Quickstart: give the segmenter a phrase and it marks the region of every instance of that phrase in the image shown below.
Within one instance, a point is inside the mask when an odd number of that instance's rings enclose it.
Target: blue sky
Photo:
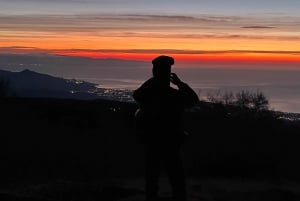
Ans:
[[[180,14],[188,15],[186,14],[218,14],[222,15],[253,14],[270,15],[268,14],[283,15],[300,16],[300,0],[219,0],[174,0],[170,1],[162,0],[105,0],[107,1],[101,0],[1,0],[0,5],[1,9],[0,14],[42,14],[65,14],[69,13],[72,14],[76,13],[80,14],[85,13],[134,13],[161,14],[159,13]]]

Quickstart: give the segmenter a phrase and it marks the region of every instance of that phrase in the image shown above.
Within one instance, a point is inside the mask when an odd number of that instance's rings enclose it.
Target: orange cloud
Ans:
[[[54,54],[80,56],[96,58],[114,58],[140,60],[149,60],[159,54],[169,54],[183,61],[274,61],[299,62],[300,42],[299,32],[300,28],[294,26],[294,22],[300,22],[298,18],[293,19],[293,24],[290,20],[278,19],[269,19],[267,24],[265,19],[229,16],[170,16],[148,15],[117,15],[113,16],[97,15],[84,15],[78,16],[74,15],[50,16],[44,15],[36,16],[0,16],[0,43],[2,47],[33,47],[31,48],[0,48],[2,53],[34,53],[38,52]],[[271,26],[275,22],[276,26]]]

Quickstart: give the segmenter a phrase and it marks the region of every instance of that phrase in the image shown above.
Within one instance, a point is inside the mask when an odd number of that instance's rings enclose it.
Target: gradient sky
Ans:
[[[0,53],[45,53],[66,55],[85,56],[97,58],[112,58],[148,60],[159,54],[170,54],[179,60],[190,61],[208,61],[212,60],[225,61],[262,61],[300,63],[300,0],[294,0],[198,0],[175,0],[169,1],[161,0],[33,0],[0,0]]]

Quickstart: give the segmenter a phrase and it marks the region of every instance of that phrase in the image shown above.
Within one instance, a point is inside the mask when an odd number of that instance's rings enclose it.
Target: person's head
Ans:
[[[174,59],[171,57],[163,55],[161,55],[152,60],[153,67],[152,70],[153,77],[163,80],[165,80],[169,81],[170,77],[171,69],[171,67],[174,63]]]

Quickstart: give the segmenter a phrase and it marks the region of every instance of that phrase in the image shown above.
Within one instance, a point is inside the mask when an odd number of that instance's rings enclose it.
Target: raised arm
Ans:
[[[185,107],[191,107],[198,103],[199,101],[198,95],[195,92],[189,85],[181,81],[175,73],[171,73],[171,82],[178,87],[179,91],[183,94],[183,96]]]

